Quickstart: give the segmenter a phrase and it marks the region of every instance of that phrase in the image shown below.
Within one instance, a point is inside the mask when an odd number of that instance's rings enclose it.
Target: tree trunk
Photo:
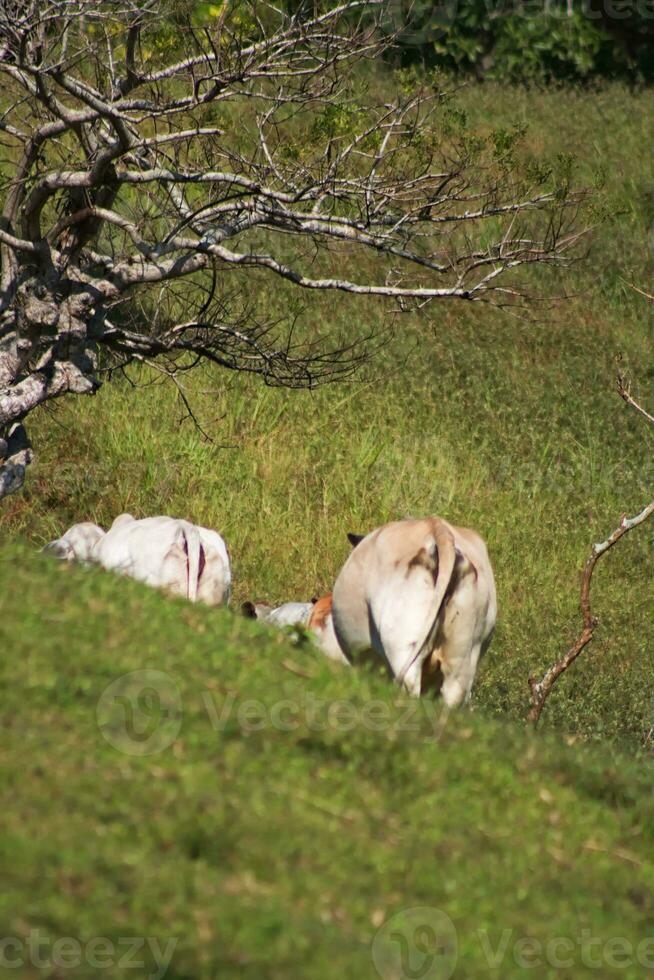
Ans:
[[[0,439],[0,499],[14,492],[22,487],[24,481],[26,468],[32,460],[32,451],[24,429],[21,424],[16,424],[10,430],[8,439]]]
[[[95,312],[92,299],[88,293],[73,291],[73,284],[57,277],[54,288],[36,274],[26,274],[23,279],[12,304],[11,314],[6,314],[0,332],[0,498],[18,490],[23,484],[27,465],[32,461],[33,455],[22,421],[31,411],[47,400],[66,393],[93,394],[100,384],[93,375],[96,364],[95,344],[89,339],[89,324]]]

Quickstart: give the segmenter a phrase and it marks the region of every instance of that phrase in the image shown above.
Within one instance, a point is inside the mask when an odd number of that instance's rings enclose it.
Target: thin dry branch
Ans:
[[[654,501],[651,501],[636,517],[630,518],[623,515],[618,526],[604,542],[594,545],[585,565],[582,581],[580,603],[583,625],[582,632],[565,654],[545,672],[540,682],[530,675],[529,682],[531,697],[531,706],[528,717],[529,722],[537,726],[546,701],[554,685],[558,679],[577,658],[592,639],[599,621],[591,612],[591,585],[593,573],[600,557],[608,551],[629,531],[643,523],[654,513]]]
[[[632,407],[651,424],[654,425],[654,416],[641,406],[631,394],[631,385],[629,380],[620,372],[618,372],[617,379],[617,388],[618,392],[625,402]]]
[[[582,619],[582,631],[575,641],[562,657],[548,668],[539,682],[531,675],[528,680],[531,698],[531,705],[528,715],[528,720],[534,727],[538,725],[545,703],[558,679],[573,663],[592,640],[599,621],[593,614],[591,608],[591,590],[592,578],[597,562],[605,554],[630,531],[644,523],[654,512],[654,499],[642,509],[640,513],[630,519],[623,513],[618,527],[609,536],[605,541],[594,545],[585,565],[581,583],[580,604]],[[630,394],[628,381],[619,372],[617,380],[617,388],[621,397],[649,422],[654,425],[654,419]]]

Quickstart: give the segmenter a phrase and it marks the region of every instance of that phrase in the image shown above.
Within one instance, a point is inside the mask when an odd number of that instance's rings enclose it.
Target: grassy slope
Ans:
[[[327,663],[308,648],[292,648],[286,638],[224,612],[195,608],[101,573],[58,566],[15,546],[4,549],[0,560],[1,632],[3,733],[0,764],[4,789],[0,935],[24,937],[37,928],[43,938],[75,937],[85,946],[92,937],[156,936],[162,945],[177,940],[168,980],[238,977],[356,978],[374,976],[370,947],[381,920],[407,907],[428,906],[445,910],[457,928],[460,954],[456,978],[586,975],[578,939],[585,928],[603,944],[616,935],[636,944],[654,932],[650,897],[654,883],[651,763],[638,763],[613,751],[566,744],[470,713],[457,715],[434,742],[433,720],[422,705],[411,732],[397,731],[407,707],[393,705],[394,693],[382,679]],[[170,747],[142,758],[118,750],[100,733],[95,709],[106,686],[123,673],[148,668],[165,671],[182,704],[181,730]],[[562,935],[575,944],[570,968],[526,970],[514,958],[514,941],[528,936],[544,942]],[[288,732],[267,724],[247,734],[238,720],[254,698],[267,718],[280,698],[297,706],[299,724]],[[378,732],[347,720],[368,711],[373,699],[389,717]],[[512,930],[500,967],[488,969],[483,942],[497,949],[506,929]],[[309,698],[345,702],[350,708],[315,709],[321,731],[309,722]],[[232,712],[219,730],[211,726],[206,697],[218,713],[230,701]],[[642,977],[643,967],[613,970],[605,956],[601,976]],[[151,971],[113,965],[111,977],[139,976]],[[107,730],[120,738],[120,709]],[[62,975],[25,968],[20,976]],[[87,965],[65,976],[95,976]]]
[[[654,122],[652,93],[633,94],[618,86],[584,93],[507,91],[487,86],[462,93],[472,122],[482,127],[528,122],[527,150],[538,154],[572,150],[581,162],[580,180],[588,180],[601,163],[614,219],[595,231],[590,260],[554,277],[538,276],[539,287],[552,295],[570,294],[569,301],[539,308],[538,322],[529,323],[461,303],[437,304],[413,318],[400,319],[365,381],[312,393],[271,391],[248,379],[221,374],[195,374],[188,387],[200,419],[211,426],[217,445],[207,445],[193,428],[173,389],[159,385],[142,390],[107,384],[94,400],[69,400],[35,418],[31,431],[40,454],[25,493],[4,504],[0,527],[41,544],[73,521],[90,518],[107,525],[123,508],[140,515],[165,512],[209,523],[225,533],[234,557],[237,598],[304,599],[330,587],[347,551],[346,530],[364,530],[397,516],[437,513],[478,528],[489,542],[499,587],[500,621],[492,652],[480,674],[476,700],[498,715],[524,715],[528,673],[550,662],[577,631],[578,574],[592,541],[605,538],[624,511],[633,513],[649,499],[654,476],[653,434],[613,393],[614,355],[621,350],[649,405],[654,397],[652,306],[628,288],[624,280],[649,284],[654,270],[654,166],[647,136]],[[641,746],[652,728],[654,702],[651,531],[644,527],[622,543],[597,571],[594,597],[603,625],[595,643],[561,683],[548,709],[547,721],[585,736],[622,738]],[[304,318],[320,329],[352,334],[391,323],[383,306],[340,296],[301,296],[310,304]],[[264,276],[254,277],[251,289],[263,312],[280,312],[297,295]],[[359,277],[374,276],[375,264],[363,257]]]
[[[517,937],[621,936],[634,941],[653,935],[651,756],[632,756],[651,731],[654,708],[651,528],[634,532],[598,570],[594,598],[603,623],[597,639],[557,689],[546,709],[545,724],[575,734],[572,746],[544,733],[536,741],[512,724],[524,714],[527,674],[555,657],[576,630],[578,570],[592,541],[605,537],[624,510],[633,513],[650,497],[654,474],[652,436],[611,392],[615,353],[622,350],[647,399],[653,389],[651,308],[623,283],[652,281],[652,96],[613,87],[585,94],[508,92],[488,86],[463,94],[479,125],[529,121],[528,145],[536,152],[572,149],[592,168],[603,162],[615,218],[596,232],[590,261],[545,284],[548,291],[572,296],[531,324],[460,304],[434,306],[416,318],[401,319],[366,380],[313,394],[269,391],[244,378],[199,374],[189,383],[198,415],[212,426],[218,445],[202,442],[170,388],[107,385],[94,400],[69,400],[35,418],[30,431],[40,454],[24,493],[4,502],[0,520],[0,644],[4,674],[2,772],[6,794],[0,934],[22,936],[38,925],[53,937],[149,935],[180,940],[169,977],[372,977],[370,944],[378,923],[404,906],[429,905],[445,909],[457,926],[462,953],[457,977],[524,976],[510,950]],[[136,585],[43,563],[9,540],[20,534],[33,548],[78,519],[107,523],[122,510],[182,515],[221,528],[232,547],[237,598],[302,599],[330,587],[348,548],[344,534],[405,514],[437,512],[479,528],[489,541],[498,581],[502,619],[475,689],[476,712],[458,716],[437,744],[422,737],[433,728],[423,705],[419,732],[347,730],[244,731],[233,716],[220,733],[212,729],[202,694],[262,702],[346,699],[360,716],[371,698],[389,706],[394,692],[379,678],[337,669],[244,621],[164,599]],[[120,753],[102,738],[96,722],[97,697],[116,676],[146,667],[167,671],[180,693],[184,714],[179,738],[161,754],[140,758]],[[345,333],[389,324],[382,306],[335,297],[313,297],[306,318]],[[263,311],[274,312],[290,302],[290,293],[261,277],[252,286]],[[496,948],[505,928],[514,930],[506,957],[495,973],[488,971],[477,930]],[[555,975],[577,977],[586,973],[577,948],[571,968]],[[583,747],[578,736],[604,740],[600,748]],[[640,978],[642,967],[618,973]],[[375,270],[362,261],[361,278]]]

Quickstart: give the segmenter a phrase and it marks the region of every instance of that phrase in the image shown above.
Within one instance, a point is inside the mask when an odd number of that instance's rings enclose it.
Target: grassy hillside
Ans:
[[[538,736],[524,730],[528,674],[545,668],[578,631],[578,575],[591,545],[652,498],[654,436],[614,393],[615,357],[620,353],[645,402],[654,407],[653,308],[627,284],[652,288],[654,265],[653,95],[613,86],[583,93],[470,87],[460,95],[472,123],[481,128],[528,123],[525,153],[576,153],[582,182],[605,170],[604,206],[611,216],[589,236],[589,257],[565,271],[535,270],[527,285],[542,296],[531,321],[460,302],[433,305],[415,316],[397,317],[381,304],[336,296],[304,297],[303,325],[353,338],[376,330],[380,351],[355,382],[310,393],[269,390],[247,378],[202,370],[187,378],[187,394],[212,443],[193,428],[175,389],[143,370],[105,385],[94,399],[65,400],[29,420],[37,457],[23,493],[3,501],[0,516],[1,771],[4,827],[0,842],[0,935],[15,942],[1,947],[0,975],[33,977],[302,978],[400,978],[404,943],[413,975],[438,978],[471,978],[619,976],[629,980],[654,975],[652,737],[654,721],[653,525],[629,535],[597,569],[592,599],[601,621],[595,640],[550,697]],[[169,513],[214,526],[225,535],[232,553],[236,599],[305,599],[330,588],[349,548],[345,535],[400,516],[436,513],[478,529],[488,542],[498,584],[500,615],[496,637],[479,671],[472,707],[442,724],[435,703],[400,704],[385,678],[328,664],[312,649],[224,611],[199,609],[105,574],[48,563],[35,550],[77,520],[108,524],[123,509],[139,515]],[[263,276],[253,276],[248,289],[262,315],[286,312],[299,297]],[[362,263],[360,277],[372,277],[375,265]]]
[[[139,516],[163,512],[207,523],[225,533],[233,555],[237,598],[303,599],[330,588],[347,551],[346,530],[364,531],[390,518],[436,513],[478,529],[488,541],[499,587],[501,621],[476,689],[476,702],[502,717],[523,717],[529,671],[545,667],[571,639],[577,628],[578,574],[592,541],[604,539],[624,512],[633,513],[650,498],[654,477],[653,434],[614,394],[615,356],[620,352],[650,407],[654,403],[653,308],[626,283],[651,286],[654,269],[654,169],[649,138],[654,118],[651,92],[635,94],[619,86],[579,93],[568,90],[533,92],[474,86],[461,94],[470,122],[480,128],[528,124],[525,152],[553,156],[564,151],[577,155],[580,182],[591,181],[599,167],[605,172],[604,204],[612,216],[590,234],[588,258],[562,273],[537,269],[528,285],[543,298],[530,321],[462,302],[434,304],[416,316],[396,317],[384,305],[346,297],[301,295],[262,275],[252,277],[249,289],[262,313],[276,314],[299,300],[307,304],[302,322],[352,337],[371,329],[384,332],[380,351],[357,382],[311,393],[275,391],[240,376],[205,371],[187,378],[188,396],[215,443],[206,442],[188,419],[176,391],[156,377],[133,373],[136,388],[119,379],[92,399],[68,400],[36,416],[30,430],[39,453],[25,492],[4,503],[0,525],[6,536],[19,533],[38,546],[78,519],[91,519],[106,525],[124,508]],[[547,709],[545,722],[586,737],[620,738],[636,746],[646,745],[654,720],[652,530],[646,526],[623,542],[598,570],[593,597],[603,624],[594,644],[559,686]],[[362,265],[361,279],[373,274],[375,265]]]
[[[618,976],[633,979],[648,975],[653,951],[642,942],[654,934],[652,910],[654,823],[650,761],[629,759],[615,750],[571,745],[469,712],[454,716],[443,729],[430,703],[400,704],[384,679],[328,663],[309,647],[294,648],[286,637],[229,614],[170,600],[135,583],[46,561],[17,546],[3,547],[0,558],[3,824],[1,850],[0,935],[12,938],[0,975],[25,977],[162,976],[172,980],[238,978],[355,978],[399,975],[399,936],[414,944],[411,966],[420,972],[433,954],[440,957],[428,976],[465,978]],[[131,687],[116,680],[143,670]],[[22,956],[24,967],[2,969]],[[54,947],[65,936],[72,944]]]

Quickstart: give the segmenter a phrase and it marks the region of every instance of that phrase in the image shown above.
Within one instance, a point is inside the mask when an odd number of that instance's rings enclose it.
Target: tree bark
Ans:
[[[22,425],[16,423],[9,431],[8,439],[0,439],[0,499],[17,491],[23,486],[26,468],[32,461],[32,451],[24,429]]]

